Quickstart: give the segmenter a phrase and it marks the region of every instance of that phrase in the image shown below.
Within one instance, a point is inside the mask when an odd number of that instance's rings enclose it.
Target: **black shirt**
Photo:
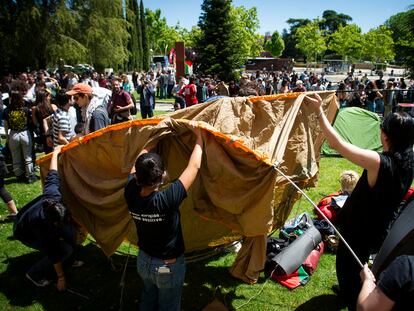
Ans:
[[[413,169],[412,164],[408,164],[408,168],[404,168],[402,161],[395,158],[391,153],[380,153],[380,165],[376,184],[371,188],[368,183],[367,174],[365,169],[354,190],[346,202],[338,217],[338,223],[345,238],[350,240],[354,243],[363,243],[372,251],[377,251],[385,238],[389,225],[398,209],[400,203],[407,192],[413,180]]]
[[[179,207],[182,201],[186,198],[187,194],[183,184],[178,180],[174,181],[167,189],[153,193],[145,197],[139,195],[140,190],[133,175],[131,175],[125,189],[125,196],[129,210],[133,218],[136,225],[138,238],[138,247],[151,256],[162,259],[171,259],[181,256],[184,252],[184,244],[181,225]]]
[[[4,112],[4,120],[6,120],[9,129],[15,131],[23,131],[28,129],[29,121],[30,123],[31,114],[29,108],[25,107],[21,107],[23,108],[13,110],[6,108]]]
[[[385,295],[396,303],[393,310],[413,310],[414,288],[414,256],[403,255],[396,258],[385,271],[382,272],[379,279],[378,286]]]
[[[40,241],[41,248],[48,256],[52,263],[60,262],[62,258],[60,243],[61,229],[52,224],[46,219],[42,208],[44,199],[52,199],[61,203],[61,194],[59,189],[60,183],[58,172],[55,170],[50,170],[45,180],[44,193],[40,196],[28,203],[21,209],[17,215],[14,227],[14,237],[22,242],[26,244],[38,244]]]

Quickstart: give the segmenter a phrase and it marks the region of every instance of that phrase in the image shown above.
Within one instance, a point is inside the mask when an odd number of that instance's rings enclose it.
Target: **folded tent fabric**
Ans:
[[[195,120],[202,131],[205,143],[205,149],[202,166],[198,177],[181,209],[184,238],[187,251],[202,249],[244,236],[249,237],[265,236],[271,229],[282,225],[299,195],[295,189],[282,177],[277,175],[272,166],[276,161],[280,168],[301,187],[312,186],[317,178],[319,155],[322,138],[315,116],[302,103],[304,96],[296,94],[278,96],[245,98],[221,98],[215,101],[178,111],[162,119],[136,120],[114,125],[88,135],[64,147],[59,163],[64,200],[77,220],[95,239],[107,255],[113,253],[125,238],[135,243],[137,239],[135,229],[123,197],[123,188],[136,156],[148,141],[159,141],[157,151],[162,155],[171,179],[177,178],[186,165],[194,143],[194,135],[188,120]],[[331,122],[337,110],[334,92],[322,92],[323,105]],[[49,163],[50,155],[39,160],[42,176],[46,173]]]

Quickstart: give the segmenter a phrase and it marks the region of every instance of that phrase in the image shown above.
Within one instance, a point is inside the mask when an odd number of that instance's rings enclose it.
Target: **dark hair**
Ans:
[[[50,199],[45,199],[43,202],[43,207],[42,205],[44,215],[48,223],[55,224],[59,225],[64,224],[69,222],[70,216],[69,210],[60,202]]]
[[[50,102],[47,98],[47,97],[50,93],[48,91],[44,90],[37,90],[36,93],[36,98],[35,103],[39,112],[41,117],[43,118],[47,117],[53,113],[53,109]]]
[[[140,186],[154,186],[159,185],[162,183],[165,170],[164,168],[164,164],[161,158],[158,154],[154,153],[145,153],[138,157],[135,163],[136,176],[137,184]]]
[[[70,96],[66,94],[66,89],[61,89],[56,96],[55,101],[56,105],[59,107],[63,107],[69,102],[70,98]]]
[[[414,120],[408,113],[402,112],[388,114],[384,119],[382,123],[381,128],[389,140],[391,145],[390,147],[391,151],[396,152],[405,152],[408,148],[412,150],[414,142]]]

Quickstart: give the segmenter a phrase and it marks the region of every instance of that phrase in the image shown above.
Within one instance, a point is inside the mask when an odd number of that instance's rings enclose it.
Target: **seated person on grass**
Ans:
[[[44,193],[24,206],[17,215],[13,230],[14,237],[25,245],[38,250],[47,255],[31,267],[26,274],[27,279],[40,288],[50,284],[49,277],[53,277],[53,266],[57,283],[57,289],[63,292],[66,288],[66,280],[63,268],[63,264],[68,264],[76,244],[76,238],[75,229],[70,223],[70,214],[68,209],[62,202],[62,198],[60,190],[60,181],[58,171],[58,156],[62,146],[57,146],[54,150],[50,164],[50,168],[45,180],[44,187]],[[80,266],[83,262],[76,261],[72,261],[72,266]]]

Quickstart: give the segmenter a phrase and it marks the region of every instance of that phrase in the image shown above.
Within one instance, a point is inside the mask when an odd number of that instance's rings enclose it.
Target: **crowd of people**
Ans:
[[[47,256],[28,270],[26,277],[37,286],[47,286],[46,269],[53,265],[59,291],[66,288],[63,264],[75,249],[72,228],[67,226],[70,216],[62,201],[59,188],[60,178],[57,172],[57,164],[60,148],[74,139],[113,124],[133,119],[137,106],[133,91],[137,90],[142,118],[152,117],[156,103],[155,98],[175,98],[175,109],[181,109],[205,102],[216,96],[270,95],[280,93],[330,90],[335,88],[325,75],[304,72],[300,74],[284,72],[243,74],[238,82],[231,81],[227,84],[214,77],[187,76],[176,78],[171,70],[157,72],[133,73],[131,82],[126,74],[105,76],[92,72],[79,78],[75,73],[49,75],[43,71],[32,74],[22,73],[15,77],[8,75],[1,81],[1,92],[10,94],[2,112],[7,144],[11,154],[14,173],[17,179],[29,183],[37,180],[34,163],[36,152],[34,138],[44,152],[53,152],[49,173],[46,177],[44,195],[28,204],[18,212],[10,195],[4,187],[4,170],[0,172],[0,196],[7,205],[11,214],[15,219],[14,236],[26,245],[44,252]],[[185,273],[184,248],[179,209],[200,168],[203,151],[203,143],[200,133],[196,131],[196,144],[187,166],[178,179],[165,189],[160,188],[167,172],[160,157],[151,151],[154,146],[148,146],[139,154],[125,188],[125,198],[140,237],[137,269],[144,283],[140,304],[142,308],[165,307],[170,310],[179,310]],[[414,132],[414,119],[406,113],[390,113],[384,119],[381,128],[382,153],[362,149],[345,142],[340,138],[324,115],[319,94],[306,96],[305,103],[316,115],[326,139],[341,155],[365,169],[354,190],[347,200],[337,222],[342,234],[363,263],[368,261],[369,255],[378,251],[396,211],[413,180],[414,159],[413,154]],[[336,88],[340,107],[359,106],[383,115],[386,104],[395,112],[397,103],[412,99],[414,86],[407,87],[403,78],[385,83],[381,76],[376,80],[350,75]],[[337,251],[337,273],[341,294],[351,310],[367,302],[370,295],[379,292],[369,271],[366,267],[361,274],[363,282],[361,295],[360,273],[360,268],[342,242]],[[385,293],[392,291],[379,285]],[[392,302],[395,296],[387,296]]]

